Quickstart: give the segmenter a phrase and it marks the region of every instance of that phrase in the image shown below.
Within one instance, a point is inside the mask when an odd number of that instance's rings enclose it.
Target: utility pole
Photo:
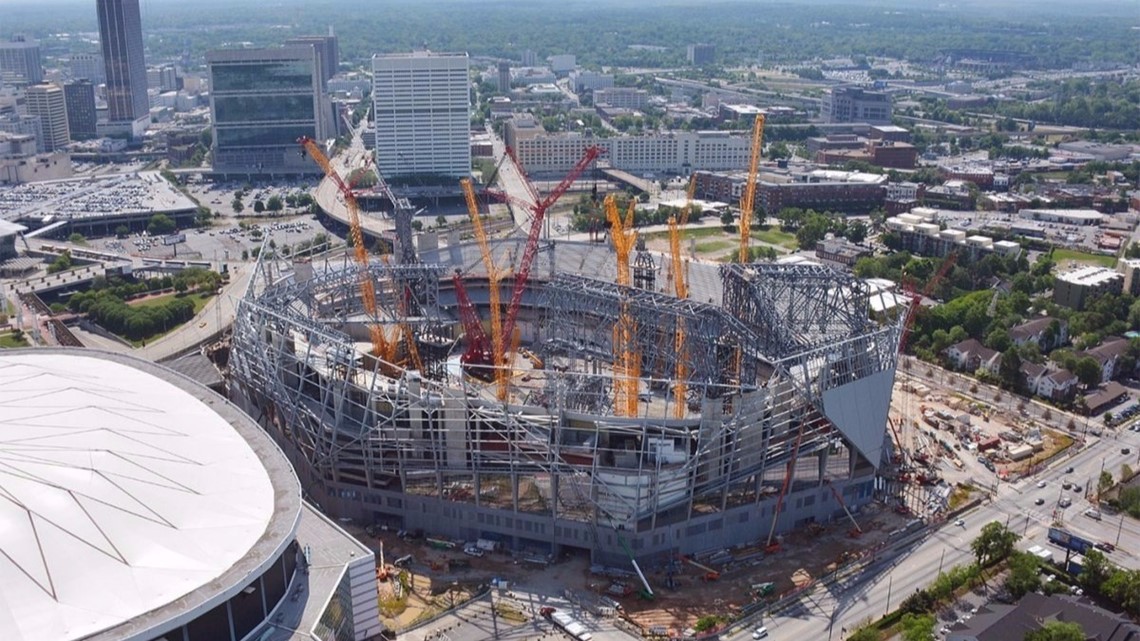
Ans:
[[[888,592],[886,602],[886,607],[884,612],[884,616],[890,613],[890,605],[891,595],[893,584],[893,571],[889,576],[888,588]]]
[[[945,553],[945,547],[942,551],[940,559],[938,571],[936,577],[940,577],[942,573],[942,570]]]
[[[1118,528],[1118,532],[1114,546],[1115,545],[1119,546],[1121,536],[1124,519],[1124,513],[1125,512],[1121,511],[1120,518],[1120,522]]]

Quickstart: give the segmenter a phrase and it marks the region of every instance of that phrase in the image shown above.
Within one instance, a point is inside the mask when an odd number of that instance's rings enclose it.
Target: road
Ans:
[[[946,523],[917,545],[894,558],[873,564],[868,571],[847,578],[831,586],[817,588],[787,612],[762,622],[776,639],[841,639],[843,629],[851,630],[870,619],[876,619],[898,605],[902,598],[932,583],[940,571],[973,561],[970,544],[987,522],[1001,521],[1024,538],[1017,544],[1020,549],[1041,545],[1053,550],[1058,557],[1064,553],[1047,543],[1047,532],[1053,520],[1053,510],[1062,495],[1069,495],[1073,505],[1057,515],[1067,529],[1094,541],[1122,541],[1126,544],[1140,540],[1140,525],[1133,519],[1114,517],[1099,522],[1082,514],[1092,504],[1083,496],[1062,489],[1062,482],[1071,481],[1086,487],[1089,482],[1095,483],[1102,467],[1117,476],[1122,463],[1140,465],[1140,433],[1126,431],[1115,438],[1092,439],[1085,448],[1059,460],[1036,476],[1010,484],[998,484],[995,498],[963,515],[963,526]],[[1112,562],[1128,568],[1140,569],[1140,550],[1126,551],[1119,548],[1108,557]],[[726,638],[742,641],[750,638],[751,627]],[[1131,454],[1122,454],[1123,447],[1130,448]],[[1038,487],[1038,481],[1045,481],[1045,487]]]

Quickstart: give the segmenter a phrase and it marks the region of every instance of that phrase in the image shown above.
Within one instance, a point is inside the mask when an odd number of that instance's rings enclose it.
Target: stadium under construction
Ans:
[[[751,543],[772,544],[781,532],[843,517],[874,499],[903,318],[876,319],[869,303],[874,293],[863,281],[827,267],[809,265],[692,263],[686,270],[689,297],[672,296],[667,257],[640,250],[635,258],[631,286],[618,285],[620,267],[612,245],[548,241],[538,250],[504,359],[480,369],[469,356],[470,334],[462,320],[465,304],[487,317],[493,289],[514,284],[506,268],[525,254],[525,238],[490,242],[492,269],[478,243],[457,243],[422,252],[414,264],[371,259],[364,274],[376,299],[374,315],[361,293],[362,266],[346,258],[291,262],[263,259],[237,314],[230,363],[232,397],[258,418],[291,458],[308,495],[333,515],[456,540],[490,539],[535,558],[589,550],[595,563],[614,563]],[[377,327],[390,351],[374,350]]]

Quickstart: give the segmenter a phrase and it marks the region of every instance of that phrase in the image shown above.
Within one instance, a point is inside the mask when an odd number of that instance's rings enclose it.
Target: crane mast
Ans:
[[[344,182],[331,165],[330,161],[315,141],[307,137],[303,137],[298,141],[327,177],[333,180],[344,200],[349,213],[350,227],[350,237],[353,243],[353,255],[360,272],[360,281],[359,285],[363,308],[372,321],[369,325],[369,332],[373,355],[395,365],[394,345],[386,338],[383,327],[379,323],[375,287],[369,271],[369,261],[361,227],[358,203],[350,187]]]
[[[679,299],[687,299],[689,294],[688,289],[686,267],[681,253],[680,236],[690,214],[696,186],[696,177],[694,173],[691,177],[686,194],[686,205],[680,215],[679,222],[674,216],[669,219],[668,224],[675,295]],[[674,342],[674,351],[677,355],[675,366],[673,387],[674,407],[674,418],[684,418],[686,411],[687,385],[688,372],[687,367],[687,358],[686,329],[684,319],[678,316],[676,323]]]
[[[476,237],[488,275],[488,282],[490,302],[489,311],[491,322],[491,349],[492,359],[501,358],[504,353],[504,340],[502,324],[499,281],[500,275],[494,263],[493,257],[482,221],[477,200],[471,180],[466,178],[461,180],[461,184]],[[507,398],[509,375],[502,362],[495,362],[495,378],[497,385],[497,396],[501,402]]]
[[[757,114],[754,123],[752,138],[750,163],[745,187],[741,196],[740,241],[739,261],[743,264],[749,262],[750,256],[750,231],[754,208],[754,198],[758,175],[765,119],[764,114]]]
[[[638,412],[640,369],[640,356],[637,351],[636,335],[637,331],[636,322],[630,313],[627,292],[621,302],[619,318],[613,329],[614,377],[614,403],[615,413],[621,416],[634,417]],[[609,194],[604,201],[605,214],[611,226],[611,236],[617,260],[617,283],[626,289],[631,286],[631,278],[629,258],[638,236],[637,232],[632,230],[636,203],[631,201],[624,221],[620,215],[614,196]]]

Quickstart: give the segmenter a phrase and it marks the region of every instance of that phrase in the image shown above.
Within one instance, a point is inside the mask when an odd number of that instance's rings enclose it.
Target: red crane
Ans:
[[[540,198],[538,192],[530,182],[513,153],[509,148],[507,152],[531,194],[536,199],[533,204],[523,203],[532,213],[531,224],[522,259],[515,274],[513,290],[503,328],[504,342],[512,338],[523,293],[526,287],[532,265],[537,254],[539,240],[546,212],[573,184],[589,166],[603,151],[600,147],[590,146],[585,149],[583,155],[570,171],[545,198]],[[489,349],[470,352],[469,361],[480,360],[479,365],[490,365],[502,360],[504,355],[491,355]],[[461,302],[461,314],[472,314],[477,319],[473,309],[463,311]]]
[[[460,271],[456,270],[453,276],[457,302],[462,323],[466,334],[467,348],[461,358],[464,365],[488,365],[494,362],[490,342],[487,337],[477,312],[466,291]],[[479,367],[471,373],[476,373],[485,378],[491,375],[491,370]]]

